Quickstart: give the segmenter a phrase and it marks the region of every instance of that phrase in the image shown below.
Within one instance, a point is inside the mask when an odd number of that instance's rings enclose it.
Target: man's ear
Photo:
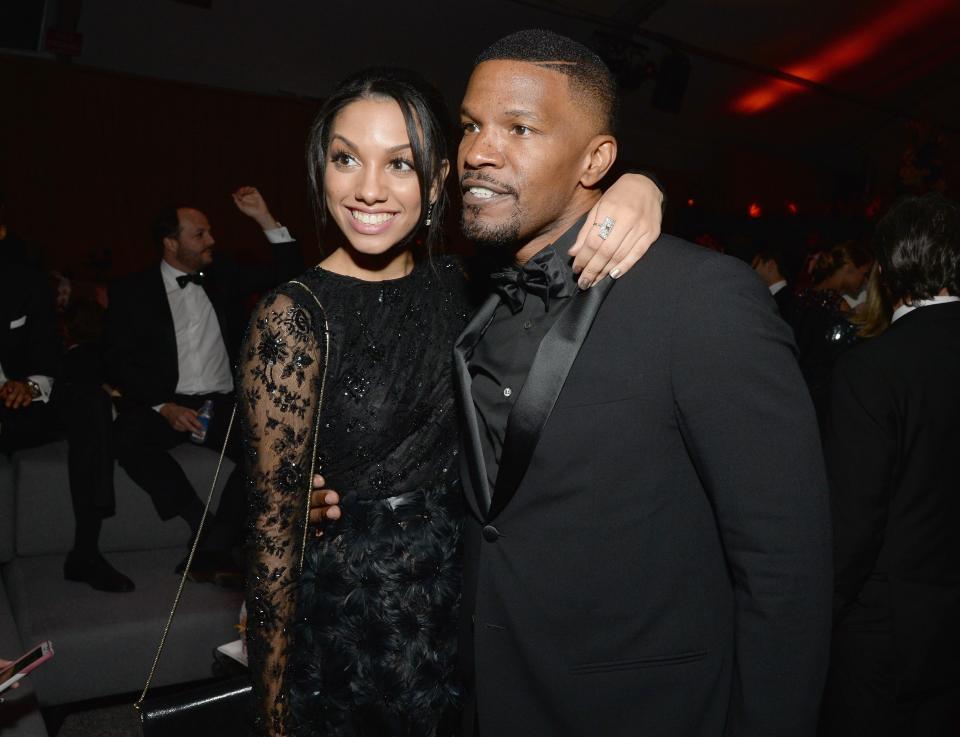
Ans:
[[[162,250],[163,254],[175,253],[177,248],[178,243],[176,239],[172,237],[165,237],[162,241],[163,246]]]
[[[617,140],[612,136],[604,134],[596,136],[591,140],[587,147],[583,170],[579,181],[582,186],[589,188],[594,186],[603,179],[616,159],[617,153]]]
[[[441,162],[439,173],[430,190],[430,202],[436,202],[443,187],[446,179],[450,171],[450,164],[449,160],[445,159]]]

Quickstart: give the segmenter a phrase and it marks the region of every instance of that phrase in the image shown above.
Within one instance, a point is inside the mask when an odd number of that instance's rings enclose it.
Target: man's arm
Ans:
[[[768,291],[747,266],[725,256],[702,261],[678,299],[671,366],[678,423],[713,506],[730,573],[736,608],[734,683],[727,723],[727,737],[807,737],[815,733],[819,701],[827,668],[830,627],[831,564],[827,485],[813,407],[795,360],[789,330],[775,312]]]
[[[859,351],[853,350],[839,360],[832,384],[830,408],[824,434],[824,451],[830,483],[834,538],[834,613],[837,618],[853,603],[876,565],[886,526],[897,447],[891,415],[894,408],[888,405],[877,366],[866,364]]]
[[[17,314],[10,316],[12,322],[21,321],[21,325],[15,329],[23,332],[22,354],[19,362],[23,375],[6,375],[0,386],[0,401],[10,410],[29,406],[34,401],[49,402],[61,349],[61,343],[58,332],[53,297],[44,275],[37,271],[23,269],[16,272],[21,280],[27,296],[22,308],[17,310]]]
[[[240,268],[239,273],[239,291],[245,294],[262,292],[294,277],[303,271],[304,264],[299,245],[286,228],[275,219],[262,195],[255,187],[244,186],[232,193],[232,198],[239,211],[254,221],[263,230],[264,236],[271,245],[272,259],[272,268],[266,270],[261,267],[253,268]]]

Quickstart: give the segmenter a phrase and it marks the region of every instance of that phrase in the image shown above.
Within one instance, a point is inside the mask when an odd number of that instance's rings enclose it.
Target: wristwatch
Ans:
[[[25,382],[30,390],[31,398],[35,400],[39,398],[42,394],[42,390],[38,383],[31,379],[26,379]]]

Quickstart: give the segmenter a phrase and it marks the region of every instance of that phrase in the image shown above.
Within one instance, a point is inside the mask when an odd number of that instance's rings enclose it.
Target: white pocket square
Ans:
[[[10,322],[10,329],[14,329],[19,328],[25,325],[27,320],[27,316],[25,315]]]

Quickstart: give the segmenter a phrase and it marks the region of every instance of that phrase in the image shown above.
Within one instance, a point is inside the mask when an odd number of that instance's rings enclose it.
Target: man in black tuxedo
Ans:
[[[258,190],[245,186],[232,195],[238,208],[258,223],[273,246],[273,269],[242,268],[223,254],[214,255],[215,242],[206,215],[191,207],[172,207],[157,216],[152,233],[162,256],[160,264],[121,280],[111,287],[107,314],[105,358],[109,379],[122,395],[115,425],[118,461],[149,495],[162,520],[182,516],[195,535],[204,506],[184,473],[168,451],[202,428],[197,414],[206,400],[213,402],[213,418],[202,444],[218,451],[225,436],[233,402],[233,370],[245,323],[245,300],[253,293],[266,290],[302,271],[303,264],[298,245],[272,215]],[[224,491],[215,524],[205,542],[213,569],[233,568],[224,552],[234,543],[242,522],[245,501],[240,471],[233,472]],[[236,457],[234,443],[229,455]],[[204,567],[198,560],[194,571]]]
[[[904,200],[879,223],[873,240],[882,284],[895,308],[888,331],[851,349],[836,365],[824,442],[833,506],[835,545],[835,627],[822,730],[823,735],[844,735],[945,737],[960,734],[960,480],[960,212],[959,206],[937,194]]]
[[[64,576],[68,580],[86,583],[99,590],[110,592],[128,592],[134,590],[134,583],[110,564],[99,552],[99,537],[103,519],[114,514],[110,413],[110,399],[98,382],[77,381],[67,356],[63,356],[51,291],[44,275],[28,267],[6,262],[0,272],[0,452],[11,452],[44,444],[65,434],[68,442],[68,475],[75,526],[74,546],[64,562]]]
[[[751,264],[755,271],[767,286],[777,305],[780,316],[794,329],[798,318],[798,308],[792,282],[796,279],[796,270],[793,258],[789,256],[786,249],[778,247],[769,247],[759,251],[754,255]]]
[[[525,31],[506,37],[481,55],[470,79],[460,115],[464,132],[458,155],[465,234],[489,248],[499,248],[516,263],[494,279],[500,286],[462,333],[454,349],[465,440],[461,472],[470,511],[465,526],[462,657],[470,691],[464,730],[487,737],[744,737],[809,737],[814,731],[827,660],[829,630],[830,540],[826,483],[813,409],[795,360],[789,328],[778,318],[768,292],[744,263],[663,235],[630,273],[579,292],[565,254],[617,153],[611,125],[616,89],[604,62],[579,44],[544,31]],[[606,219],[596,224],[603,236],[618,226]]]

